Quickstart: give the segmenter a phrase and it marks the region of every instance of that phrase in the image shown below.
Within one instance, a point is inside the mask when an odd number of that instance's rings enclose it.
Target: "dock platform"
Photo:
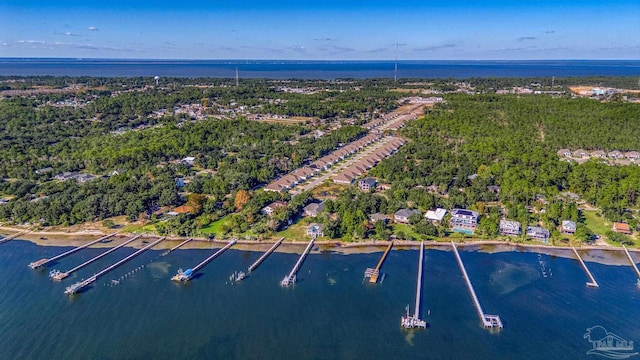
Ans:
[[[64,293],[68,295],[73,295],[79,292],[102,276],[132,259],[164,240],[167,237],[163,237],[147,245],[110,266],[95,274],[89,278],[76,283],[67,287]]]
[[[31,263],[28,266],[32,269],[37,269],[45,267],[49,264],[74,253],[78,251],[105,240],[116,235],[117,232],[99,238],[86,244],[79,246],[49,259],[45,258]]]
[[[231,247],[236,244],[237,240],[233,239],[227,244],[223,247],[210,256],[206,258],[194,267],[190,269],[183,271],[179,269],[177,274],[172,277],[171,280],[181,282],[186,282],[192,279],[196,272]]]
[[[627,248],[623,245],[623,249],[634,271],[638,280],[639,285],[640,283],[640,271],[637,266],[635,262],[631,256]]]
[[[296,274],[307,255],[310,251],[314,243],[315,235],[310,241],[293,268],[290,273],[281,280],[280,285],[285,287],[294,284],[296,281]]]
[[[368,268],[366,269],[364,274],[365,278],[369,278],[369,283],[373,284],[377,283],[380,272],[380,269],[387,256],[391,249],[394,243],[393,240],[392,240],[383,254],[375,268]]]
[[[497,315],[490,315],[484,313],[469,277],[467,273],[461,258],[457,249],[457,247],[453,241],[451,241],[452,248],[462,273],[475,306],[479,317],[482,323],[484,328],[489,329],[503,329],[503,324],[500,317]]]
[[[421,241],[418,269],[416,290],[415,309],[414,314],[410,316],[409,309],[409,305],[407,305],[406,310],[406,316],[401,317],[401,327],[408,329],[415,328],[419,328],[426,329],[426,321],[419,318],[420,312],[420,305],[422,277],[423,268],[424,246],[424,241]],[[387,251],[391,248],[391,244],[387,250]],[[382,260],[384,259],[384,255]]]
[[[267,251],[248,268],[248,273],[250,273],[256,269],[274,250],[283,242],[284,238],[285,237],[281,237],[278,241],[271,246]]]
[[[576,247],[572,247],[572,249],[577,259],[586,273],[590,281],[586,282],[587,287],[595,288],[599,288],[599,286],[592,274],[575,248]]]

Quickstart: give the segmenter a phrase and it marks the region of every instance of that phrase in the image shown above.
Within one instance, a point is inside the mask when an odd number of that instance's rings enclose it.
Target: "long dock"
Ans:
[[[419,308],[420,310],[421,287],[422,281],[423,263],[424,251],[424,241],[421,241],[418,270],[416,290],[415,310],[413,317],[409,313],[409,307],[407,304],[406,312],[406,316],[401,318],[401,327],[410,329],[411,328],[426,328],[426,321],[420,319],[419,317],[420,313]],[[392,247],[390,245],[387,251]]]
[[[210,256],[205,259],[194,267],[183,272],[181,269],[178,272],[171,280],[177,281],[181,281],[183,282],[188,281],[194,276],[197,271],[231,247],[238,241],[234,239]]]
[[[258,259],[248,268],[248,273],[250,273],[256,269],[284,240],[284,236],[275,243]]]
[[[7,242],[16,238],[23,235],[30,233],[32,230],[32,228],[26,230],[24,230],[0,239],[0,244]]]
[[[586,282],[587,287],[598,288],[599,288],[599,286],[592,274],[580,256],[574,246],[572,249],[577,259],[586,273],[590,280],[590,281]]]
[[[57,270],[53,270],[49,273],[52,280],[60,281],[67,277],[73,273],[94,262],[106,256],[124,246],[136,240],[143,235],[137,235],[112,248],[77,266],[65,272]]]
[[[170,249],[168,252],[172,252],[172,251],[176,250],[189,242],[193,240],[193,238],[189,238],[179,244]]]
[[[83,245],[77,247],[60,254],[49,259],[45,258],[31,263],[28,266],[32,269],[36,269],[40,268],[45,267],[49,264],[74,253],[78,251],[105,240],[116,235],[118,233],[114,233],[107,235],[95,240]]]
[[[280,284],[283,286],[288,286],[294,284],[296,281],[296,274],[300,267],[302,263],[311,249],[314,243],[315,237],[313,237],[308,244],[304,251],[300,256],[297,262],[288,275],[284,277]]]
[[[369,278],[369,282],[374,284],[377,283],[378,278],[380,272],[379,271],[383,263],[391,249],[394,243],[392,240],[383,254],[375,268],[368,268],[366,269],[364,274],[365,278]]]
[[[95,274],[89,278],[85,280],[79,282],[67,287],[64,294],[72,295],[80,291],[87,286],[94,282],[100,277],[106,274],[116,268],[144,252],[167,238],[163,237],[149,244],[130,255],[124,258],[110,266]]]
[[[498,315],[489,315],[484,313],[474,289],[463,263],[456,246],[452,240],[451,243],[456,258],[472,298],[478,314],[483,324],[483,327],[491,329],[496,328],[503,329],[503,323]]]
[[[635,262],[631,256],[627,248],[623,245],[623,248],[626,255],[631,265],[634,270],[638,279],[639,284],[640,282],[640,271],[637,266]]]

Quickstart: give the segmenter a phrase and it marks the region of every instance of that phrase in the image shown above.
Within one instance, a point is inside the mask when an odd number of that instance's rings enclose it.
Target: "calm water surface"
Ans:
[[[63,295],[64,287],[101,269],[134,251],[129,248],[120,249],[60,283],[49,281],[46,271],[33,271],[26,266],[29,262],[63,252],[62,247],[40,247],[25,241],[11,241],[0,246],[0,359],[366,359],[586,359],[599,357],[585,354],[592,346],[583,336],[588,327],[600,325],[624,338],[640,344],[640,290],[631,267],[586,263],[602,287],[592,290],[585,286],[586,275],[575,260],[541,256],[552,277],[542,277],[538,254],[513,252],[495,254],[461,251],[462,257],[486,313],[500,315],[505,325],[503,332],[491,333],[482,329],[454,256],[450,251],[426,250],[421,311],[430,328],[420,331],[403,331],[398,323],[407,303],[413,310],[418,251],[392,251],[382,268],[386,275],[382,284],[372,286],[362,283],[363,270],[377,263],[380,253],[359,255],[315,254],[308,257],[299,273],[299,282],[290,288],[281,288],[278,283],[298,259],[296,254],[272,254],[250,277],[235,285],[227,283],[232,271],[246,269],[261,253],[229,250],[205,267],[197,278],[186,284],[173,283],[170,278],[178,269],[192,267],[210,254],[210,250],[179,250],[166,256],[160,251],[148,251],[98,280],[95,286],[74,297]],[[105,249],[86,249],[59,261],[53,268],[67,270]],[[121,280],[117,286],[111,280]]]

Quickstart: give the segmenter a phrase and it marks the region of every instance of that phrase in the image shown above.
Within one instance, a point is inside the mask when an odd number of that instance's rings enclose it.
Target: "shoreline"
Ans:
[[[543,244],[525,244],[499,240],[484,240],[452,239],[461,250],[489,253],[514,252],[533,252],[558,257],[575,259],[571,246],[558,246]],[[18,236],[15,240],[27,241],[40,246],[74,247],[110,234],[96,230],[87,230],[74,232],[52,231],[33,231]],[[357,254],[366,254],[383,252],[388,245],[390,241],[378,240],[372,240],[356,242],[343,242],[339,240],[317,240],[314,248],[311,252],[316,254],[329,251],[338,254],[346,255]],[[585,262],[593,262],[609,265],[630,265],[621,247],[596,245],[583,245],[576,248]],[[215,249],[224,246],[229,241],[217,239],[194,238],[191,242],[184,245],[179,249]],[[255,240],[237,240],[234,250],[262,252],[266,251],[273,243],[272,239],[263,241]],[[274,251],[281,253],[300,253],[299,247],[307,246],[309,240],[299,241],[290,241],[286,240]],[[141,234],[121,233],[117,233],[105,242],[92,245],[91,248],[111,248],[114,241],[120,241]],[[168,250],[189,237],[168,236],[165,241],[155,246],[155,250]],[[431,241],[425,241],[425,248],[446,251],[451,251],[450,241]],[[410,250],[418,247],[420,242],[409,240],[395,240],[393,249],[402,250]],[[142,234],[141,238],[125,246],[133,248],[142,248],[149,239],[163,237],[155,234]],[[27,230],[12,227],[0,226],[0,235],[7,237]],[[640,250],[627,248],[635,259],[640,258]]]

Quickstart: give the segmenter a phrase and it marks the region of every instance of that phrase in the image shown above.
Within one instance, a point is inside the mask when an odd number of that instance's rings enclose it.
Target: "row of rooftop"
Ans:
[[[278,192],[288,190],[293,188],[300,183],[312,177],[320,172],[328,169],[337,163],[358,152],[367,146],[379,140],[382,136],[379,134],[369,134],[342,147],[324,156],[308,165],[299,168],[292,171],[278,179],[274,180],[264,187],[264,191],[274,191]]]
[[[385,144],[377,148],[370,153],[348,167],[344,169],[333,178],[334,182],[342,184],[350,184],[357,178],[376,165],[383,159],[395,153],[399,147],[405,144],[405,140],[397,137],[393,137]],[[372,187],[370,178],[361,180],[359,187],[364,190],[368,190]]]
[[[590,150],[580,149],[572,151],[569,149],[562,149],[557,152],[558,156],[569,159],[573,159],[584,160],[592,158],[597,159],[601,159],[622,160],[626,159],[632,162],[640,162],[640,151],[629,151],[624,153],[620,151],[616,150],[606,152],[602,150]]]

